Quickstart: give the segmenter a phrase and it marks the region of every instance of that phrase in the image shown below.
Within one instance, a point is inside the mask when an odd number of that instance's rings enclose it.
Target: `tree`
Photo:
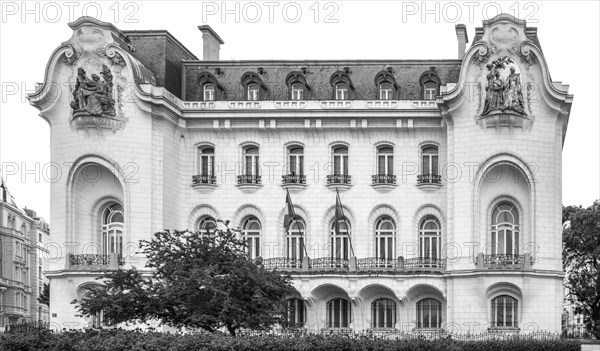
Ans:
[[[567,296],[575,305],[575,313],[581,313],[584,317],[584,321],[587,330],[597,338],[600,338],[600,200],[596,200],[593,205],[587,208],[568,206],[563,208],[563,222],[570,221],[570,226],[565,226],[563,234],[563,264],[566,271],[566,286],[569,291]]]
[[[212,332],[224,326],[232,336],[241,328],[264,330],[278,323],[284,323],[285,299],[293,290],[290,276],[267,270],[247,259],[245,241],[238,239],[238,233],[228,227],[226,221],[226,230],[215,229],[203,234],[186,231],[165,231],[156,233],[150,241],[141,241],[140,246],[148,259],[146,267],[151,269],[151,278],[144,278],[143,273],[135,269],[109,271],[101,278],[105,284],[91,288],[81,301],[75,301],[80,315],[93,316],[102,310],[105,323],[109,325],[131,322],[144,322],[157,319],[170,326],[200,328]]]
[[[50,288],[48,283],[43,283],[43,285],[42,292],[38,298],[38,302],[41,304],[45,304],[45,305],[49,306],[50,302]]]

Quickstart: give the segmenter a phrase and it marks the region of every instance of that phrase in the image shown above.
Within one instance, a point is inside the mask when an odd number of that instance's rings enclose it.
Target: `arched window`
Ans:
[[[519,214],[515,206],[509,202],[501,202],[495,206],[492,213],[491,226],[492,255],[504,255],[511,257],[519,254]]]
[[[105,208],[102,214],[102,249],[104,255],[117,254],[122,255],[123,242],[124,214],[123,208],[120,204],[114,203]]]
[[[350,250],[350,243],[349,239],[350,233],[350,223],[345,219],[337,222],[338,230],[336,232],[336,220],[332,221],[331,230],[330,242],[331,248],[331,256],[332,262],[335,267],[348,267],[349,254]]]
[[[199,146],[197,150],[197,168],[197,175],[193,179],[193,184],[213,184],[216,182],[215,171],[215,151],[214,147],[210,146]]]
[[[311,90],[311,88],[306,79],[303,73],[299,71],[291,71],[286,77],[285,81],[289,91],[288,95],[290,100],[304,100],[308,98]]]
[[[205,84],[203,88],[203,93],[204,101],[214,101],[215,99],[215,85],[213,84]]]
[[[303,85],[300,83],[294,83],[293,85],[292,83],[291,94],[291,100],[304,100],[304,85]]]
[[[291,328],[298,327],[303,327],[305,322],[305,305],[303,300],[298,298],[291,298],[286,301],[286,326]]]
[[[253,72],[246,72],[241,79],[241,83],[244,88],[244,94],[245,100],[249,101],[253,101],[264,100],[266,96],[267,88],[264,84],[259,75]]]
[[[424,100],[435,100],[435,97],[440,93],[441,80],[437,73],[436,67],[430,67],[429,71],[426,71],[420,76],[419,83],[421,87],[421,98]]]
[[[399,90],[394,76],[391,69],[382,70],[376,74],[374,82],[377,89],[377,99],[384,100],[392,100],[397,99],[398,91]]]
[[[242,227],[243,238],[246,243],[247,247],[248,254],[248,258],[252,260],[256,258],[261,255],[260,250],[260,246],[261,224],[259,220],[254,216],[250,216],[244,220]]]
[[[351,305],[349,301],[345,299],[339,298],[331,300],[327,303],[326,311],[327,313],[326,324],[328,328],[348,328],[351,321]]]
[[[382,267],[391,266],[395,258],[395,249],[396,243],[395,232],[396,228],[393,219],[387,216],[383,216],[377,220],[375,232],[375,254],[377,261],[377,266]]]
[[[201,94],[200,99],[204,101],[212,101],[221,100],[224,93],[224,89],[222,85],[218,81],[212,73],[205,71],[198,74],[198,84],[201,89]]]
[[[492,327],[507,327],[518,328],[518,303],[517,299],[508,295],[501,295],[491,300],[491,321]]]
[[[441,250],[441,227],[438,219],[432,216],[427,216],[420,222],[419,239],[419,252],[422,265],[426,267],[435,267],[439,262]]]
[[[216,220],[210,216],[203,216],[198,223],[198,230],[200,234],[204,235],[209,233],[210,232],[214,232],[217,226]]]
[[[381,83],[379,86],[379,99],[382,100],[392,100],[393,96],[393,87],[391,83]]]
[[[429,298],[419,300],[416,305],[417,311],[417,328],[441,328],[442,318],[442,303],[435,299]]]
[[[298,219],[293,220],[286,234],[287,248],[287,257],[289,266],[293,268],[301,267],[302,262],[304,255],[305,246],[304,240],[305,234],[305,222],[300,218],[296,218]]]
[[[373,301],[371,305],[371,328],[394,328],[396,323],[396,304],[393,300],[384,298]]]
[[[333,98],[336,100],[348,100],[352,99],[352,95],[354,91],[354,87],[348,73],[341,71],[337,71],[330,77],[330,83],[334,89],[333,94]]]

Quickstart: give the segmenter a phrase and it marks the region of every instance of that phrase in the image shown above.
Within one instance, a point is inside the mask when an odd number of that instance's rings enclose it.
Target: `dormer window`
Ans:
[[[380,100],[393,100],[398,98],[398,92],[399,90],[395,78],[391,72],[387,70],[383,70],[378,73],[375,77],[374,82],[377,88],[377,98]]]
[[[309,98],[311,88],[310,87],[304,75],[299,71],[291,71],[287,76],[285,81],[289,91],[288,95],[290,100],[304,100]]]
[[[250,101],[258,101],[259,99],[259,88],[258,84],[249,84],[247,87],[247,100]]]
[[[214,84],[205,84],[203,89],[204,101],[214,101],[215,99],[215,88]]]
[[[224,88],[220,85],[215,77],[209,72],[201,72],[198,77],[198,83],[201,88],[201,97],[202,101],[217,101],[222,99],[224,94]]]
[[[257,101],[264,100],[266,97],[268,89],[259,76],[259,75],[253,72],[246,72],[241,79],[241,83],[244,88],[244,94],[243,99],[247,101]]]
[[[438,75],[435,67],[431,67],[430,69],[422,74],[419,80],[419,83],[421,87],[421,100],[435,100],[436,96],[440,93],[441,80]]]
[[[330,83],[334,89],[333,94],[333,98],[336,100],[348,100],[353,99],[354,87],[347,73],[341,71],[337,71],[332,75],[330,79]]]

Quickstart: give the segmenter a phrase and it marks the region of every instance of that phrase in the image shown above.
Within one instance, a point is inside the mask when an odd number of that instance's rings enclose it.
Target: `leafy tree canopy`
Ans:
[[[593,334],[596,338],[600,338],[600,200],[596,200],[593,205],[587,208],[568,206],[563,208],[563,222],[570,221],[570,225],[565,228],[563,234],[563,261],[566,271],[566,286],[569,290],[568,298],[575,303],[575,313],[582,313],[587,330]]]
[[[79,301],[75,301],[79,314],[90,316],[103,311],[104,322],[110,325],[131,322],[145,322],[151,320],[159,320],[170,326],[181,327],[201,328],[212,332],[224,326],[233,336],[239,328],[265,330],[277,323],[284,324],[285,298],[293,292],[290,276],[266,270],[246,258],[246,245],[237,232],[231,229],[224,222],[226,229],[215,229],[203,234],[186,231],[165,231],[156,233],[150,241],[141,240],[140,247],[148,259],[146,266],[149,270],[146,279],[143,273],[134,268],[107,272],[102,278],[104,285],[92,286],[89,292]]]

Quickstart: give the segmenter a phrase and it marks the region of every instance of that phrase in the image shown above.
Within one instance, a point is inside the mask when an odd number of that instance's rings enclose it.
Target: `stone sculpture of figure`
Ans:
[[[510,74],[507,78],[505,84],[504,109],[513,110],[520,113],[524,113],[524,107],[522,94],[521,89],[520,74],[515,73],[515,68],[511,66],[510,70]]]
[[[115,115],[114,104],[114,100],[112,96],[112,75],[108,67],[104,65],[103,70],[99,73],[103,76],[104,80],[103,82],[98,75],[92,73],[92,79],[88,78],[83,68],[78,68],[78,73],[75,88],[73,92],[74,101],[71,104],[72,109],[77,112],[84,111],[92,115],[98,116],[104,114]]]
[[[482,115],[483,114],[484,115],[490,112],[491,112],[492,108],[491,103],[493,92],[492,87],[494,83],[495,70],[494,70],[492,65],[490,63],[486,66],[490,72],[486,75],[487,81],[487,85],[485,89],[486,90],[486,94],[484,106]]]
[[[492,90],[490,102],[490,107],[494,110],[501,108],[503,101],[503,94],[504,84],[500,78],[500,72],[496,70],[492,82],[491,90]]]

